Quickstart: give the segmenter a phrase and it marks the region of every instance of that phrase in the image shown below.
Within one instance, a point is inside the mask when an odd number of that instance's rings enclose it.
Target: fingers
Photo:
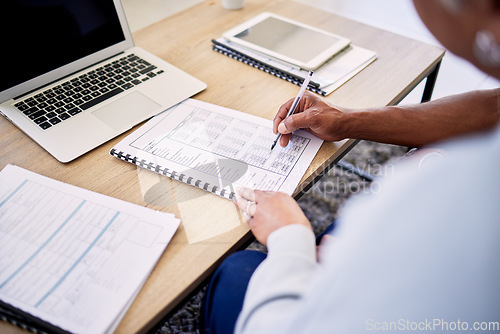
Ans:
[[[300,113],[295,114],[288,117],[281,122],[278,127],[278,131],[283,134],[289,134],[299,129],[308,128],[312,125],[310,123],[310,119],[305,111]]]
[[[256,198],[255,191],[252,189],[243,187],[239,187],[236,189],[236,193],[248,201],[256,202]]]
[[[293,99],[290,99],[284,104],[279,108],[278,112],[273,121],[273,130],[274,134],[278,134],[278,127],[279,125],[286,116],[293,102]]]
[[[279,125],[278,130],[282,135],[280,139],[280,144],[283,148],[287,146],[291,137],[291,133],[299,129],[306,129],[310,127],[311,123],[309,118],[305,112],[300,113],[292,115],[283,120]]]
[[[256,202],[256,197],[254,189],[240,187],[235,190],[237,195],[235,201],[237,205],[242,212],[247,215],[247,219],[251,218],[255,215],[257,203]]]
[[[284,134],[286,135],[282,135],[280,139],[280,146],[282,147],[286,147],[288,144],[291,138],[291,134]]]
[[[283,125],[283,120],[288,119],[286,116],[291,107],[293,103],[294,99],[290,99],[279,108],[278,112],[273,121],[273,132],[276,134],[280,133],[285,134],[290,133],[300,128],[291,124],[285,123],[285,128],[278,129],[281,123]],[[306,91],[303,96],[300,100],[294,115],[302,114],[305,110],[318,101],[318,97],[311,93]]]
[[[254,216],[255,215],[256,207],[256,203],[252,201],[248,201],[248,200],[242,197],[238,196],[236,199],[236,203],[240,210],[244,213],[250,218]]]

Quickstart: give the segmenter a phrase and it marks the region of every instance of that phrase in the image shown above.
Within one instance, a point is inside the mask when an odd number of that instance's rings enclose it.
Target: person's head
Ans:
[[[422,20],[438,40],[448,49],[452,52],[468,60],[485,72],[500,79],[500,0],[413,0],[416,9]]]

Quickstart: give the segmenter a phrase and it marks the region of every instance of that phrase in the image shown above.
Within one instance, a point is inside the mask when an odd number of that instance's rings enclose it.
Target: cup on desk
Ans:
[[[234,10],[240,9],[244,7],[245,1],[246,0],[222,0],[222,5],[225,9]]]

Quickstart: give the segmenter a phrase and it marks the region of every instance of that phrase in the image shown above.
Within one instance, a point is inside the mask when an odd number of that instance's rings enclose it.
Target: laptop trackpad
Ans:
[[[120,130],[125,128],[129,128],[148,117],[152,116],[151,112],[157,109],[161,106],[138,91],[135,91],[107,105],[92,112],[94,116],[95,116],[102,121],[115,130]]]

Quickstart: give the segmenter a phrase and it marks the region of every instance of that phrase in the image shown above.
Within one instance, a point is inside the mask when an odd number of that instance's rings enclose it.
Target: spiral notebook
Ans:
[[[331,93],[348,81],[371,63],[376,60],[376,52],[351,44],[333,57],[315,71],[314,79],[310,83],[307,88],[311,91],[321,95],[325,96]],[[294,84],[301,85],[308,73],[308,70],[303,70],[264,55],[231,42],[222,37],[216,40],[212,40],[213,46],[213,50],[234,59],[270,74]]]
[[[235,187],[241,186],[264,190],[282,191],[291,195],[297,186],[324,141],[305,131],[295,132],[288,146],[284,148],[278,146],[273,150],[269,149],[276,137],[272,131],[272,121],[231,109],[192,99],[188,99],[154,117],[140,128],[120,142],[111,150],[110,154],[125,161],[229,199],[233,199]]]

